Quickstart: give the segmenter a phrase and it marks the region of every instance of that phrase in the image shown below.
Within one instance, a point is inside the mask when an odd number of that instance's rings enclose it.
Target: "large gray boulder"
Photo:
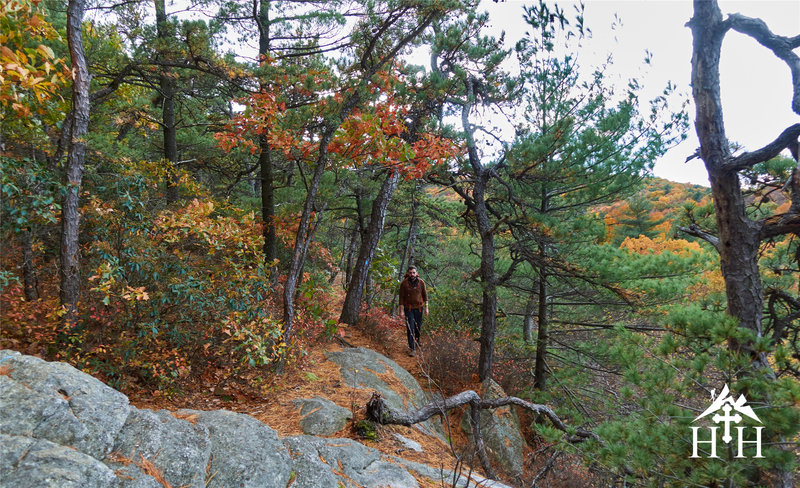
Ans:
[[[115,459],[110,459],[108,463],[115,465],[114,460],[121,458],[140,462],[142,458],[147,462],[152,463],[163,475],[166,480],[174,486],[201,488],[205,487],[206,473],[211,453],[210,439],[208,429],[200,423],[193,423],[175,417],[165,410],[157,411],[133,409],[120,432],[114,447]]]
[[[9,435],[0,433],[0,488],[105,488],[117,486],[117,478],[114,472],[97,459],[69,447],[62,446],[44,439],[37,439],[25,436]]]
[[[285,437],[284,441],[291,454],[296,476],[291,486],[293,488],[338,488],[342,487],[353,488],[419,488],[416,480],[407,470],[397,464],[383,460],[379,451],[349,439],[327,439],[310,436]]]
[[[298,399],[293,402],[300,410],[301,419],[299,423],[302,430],[305,434],[319,436],[330,436],[344,429],[348,421],[353,416],[351,411],[332,402],[328,399],[317,396],[310,399]]]
[[[174,412],[139,409],[129,406],[127,397],[77,369],[62,363],[51,363],[11,351],[0,351],[0,488],[66,487],[163,488],[162,479],[175,487],[208,488],[307,488],[376,487],[413,488],[419,485],[409,469],[441,482],[434,474],[438,469],[386,459],[379,451],[349,439],[329,439],[307,435],[280,439],[275,431],[250,416],[221,410],[207,412],[188,410]],[[411,375],[385,356],[360,348],[329,354],[339,366],[346,385],[380,392],[393,408],[410,410],[430,401]],[[351,412],[319,396],[299,402],[306,429],[328,436],[342,429]],[[429,421],[427,431],[441,436],[441,426]]]
[[[490,460],[503,471],[517,480],[522,478],[524,471],[523,449],[526,444],[522,435],[518,418],[512,406],[506,406],[493,410],[483,410],[479,416],[481,431]],[[495,399],[507,396],[501,387],[490,378],[482,384],[479,394],[484,399]],[[462,417],[462,428],[468,436],[472,437],[472,427],[468,409]]]
[[[377,391],[392,408],[402,411],[409,411],[423,406],[433,401],[431,396],[427,395],[413,376],[391,359],[367,348],[348,348],[341,351],[327,352],[328,359],[339,365],[342,378],[346,387]],[[439,421],[435,417],[418,425],[427,435],[434,435],[446,443],[446,437]],[[379,376],[391,372],[400,382],[401,388],[391,386]]]
[[[289,482],[292,470],[291,459],[287,450],[274,430],[248,415],[222,410],[206,411],[180,410],[180,416],[207,428],[211,445],[211,460],[206,488],[232,488],[285,487]]]
[[[0,433],[29,436],[72,447],[81,452],[102,460],[111,450],[116,436],[124,424],[129,412],[129,403],[127,397],[96,379],[64,363],[45,361],[35,357],[21,355],[14,351],[0,350],[0,367],[7,371],[0,379]]]

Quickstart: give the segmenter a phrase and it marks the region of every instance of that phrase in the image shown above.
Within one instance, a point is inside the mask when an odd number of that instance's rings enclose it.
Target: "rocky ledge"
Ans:
[[[204,487],[293,488],[386,487],[409,488],[427,484],[451,486],[453,474],[445,470],[383,455],[380,451],[350,439],[305,435],[280,438],[272,428],[247,415],[223,410],[207,411],[181,410],[176,412],[141,409],[131,406],[126,396],[67,364],[47,361],[8,350],[0,350],[0,488],[71,488],[117,487],[124,488]],[[367,349],[358,348],[335,353],[329,358],[340,365],[344,374],[348,371],[374,371],[381,368],[394,368],[406,391],[394,392],[377,378],[363,373],[352,381],[364,388],[381,389],[383,394],[399,403],[411,398],[414,405],[424,401],[425,395],[412,376],[389,359]],[[319,396],[297,405],[309,411],[304,432],[334,436],[350,412]],[[506,485],[472,476],[471,485],[501,488]],[[441,427],[430,424],[423,427],[433,435],[442,436]],[[466,486],[467,480],[462,477],[457,485]]]

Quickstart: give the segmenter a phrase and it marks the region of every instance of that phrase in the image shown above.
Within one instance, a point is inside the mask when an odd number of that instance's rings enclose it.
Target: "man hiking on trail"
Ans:
[[[418,275],[416,267],[410,265],[399,289],[399,303],[407,322],[407,334],[410,356],[415,356],[420,336],[423,307],[426,315],[428,314],[428,304],[426,288],[424,282]]]

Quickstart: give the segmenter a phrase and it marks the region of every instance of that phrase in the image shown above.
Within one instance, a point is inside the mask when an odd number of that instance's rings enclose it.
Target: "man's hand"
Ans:
[[[426,303],[424,308],[425,310],[425,315],[428,315],[429,313],[429,309],[427,303]]]

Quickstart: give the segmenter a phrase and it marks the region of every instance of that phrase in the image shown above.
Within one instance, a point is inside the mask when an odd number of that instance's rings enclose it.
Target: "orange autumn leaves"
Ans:
[[[59,36],[38,10],[38,1],[16,0],[0,0],[0,108],[10,108],[15,115],[21,118],[31,116],[33,111],[43,113],[48,109],[41,104],[52,98],[70,75],[65,63],[56,57],[52,48],[48,44]]]
[[[367,165],[380,165],[400,171],[407,180],[421,177],[431,166],[437,165],[457,156],[461,151],[460,146],[451,141],[429,133],[415,134],[411,143],[406,136],[408,129],[405,122],[408,115],[408,106],[397,99],[392,88],[397,79],[383,71],[368,88],[376,100],[362,108],[354,110],[335,132],[327,147],[332,166],[342,168],[355,168]],[[323,72],[310,72],[292,83],[285,75],[278,83],[272,83],[273,90],[256,93],[241,101],[247,109],[215,136],[220,146],[227,151],[240,147],[255,153],[260,150],[255,140],[256,136],[266,137],[271,147],[289,159],[297,161],[313,161],[318,153],[320,140],[306,127],[293,124],[294,118],[277,94],[287,87],[295,95],[314,97],[308,86],[319,82]],[[343,99],[341,91],[318,93],[314,102],[303,108],[312,112],[305,114],[305,119],[319,121],[328,116],[334,116]]]

